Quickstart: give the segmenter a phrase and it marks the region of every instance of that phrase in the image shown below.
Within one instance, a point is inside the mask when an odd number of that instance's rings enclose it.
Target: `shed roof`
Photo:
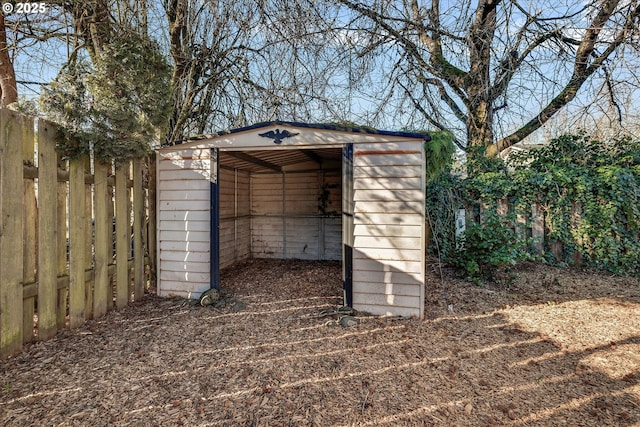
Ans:
[[[318,130],[355,133],[355,134],[378,135],[390,137],[401,137],[415,139],[422,139],[426,141],[430,141],[432,137],[427,133],[381,130],[368,127],[353,126],[338,124],[319,124],[288,121],[281,121],[277,121],[263,122],[248,126],[194,137],[184,140],[176,141],[172,143],[163,144],[162,147],[166,147],[201,141],[212,140],[223,136],[276,126],[286,126]]]

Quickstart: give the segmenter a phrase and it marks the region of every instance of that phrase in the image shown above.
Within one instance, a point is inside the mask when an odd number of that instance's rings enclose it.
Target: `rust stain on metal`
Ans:
[[[409,154],[421,154],[421,150],[363,150],[361,151],[355,151],[354,154],[355,156],[370,155],[378,155]]]

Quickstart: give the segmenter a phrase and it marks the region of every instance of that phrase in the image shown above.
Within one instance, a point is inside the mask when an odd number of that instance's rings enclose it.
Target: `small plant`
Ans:
[[[528,251],[529,242],[520,236],[511,228],[507,217],[501,216],[494,212],[488,211],[482,224],[470,224],[463,235],[461,248],[451,257],[451,261],[454,266],[463,269],[468,279],[480,285],[485,280],[494,280],[498,271],[502,269],[507,269],[515,265],[519,262],[532,259],[532,255]]]

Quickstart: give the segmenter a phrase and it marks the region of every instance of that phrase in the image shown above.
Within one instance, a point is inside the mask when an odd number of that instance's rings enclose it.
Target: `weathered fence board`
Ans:
[[[35,182],[30,179],[23,179],[23,280],[26,282],[35,282],[36,278],[36,235],[38,227]],[[29,297],[23,299],[23,343],[27,343],[32,341],[34,336],[33,321],[36,297]],[[34,131],[33,126],[23,126],[22,131],[23,165],[29,165],[34,163],[35,149],[33,142],[34,138]]]
[[[76,328],[84,323],[85,299],[85,255],[87,250],[85,247],[85,225],[84,221],[85,209],[84,178],[84,159],[74,159],[69,162],[70,173],[69,182],[69,274],[70,278],[69,295],[69,322],[71,328]]]
[[[146,233],[145,225],[155,206],[147,202],[148,192],[143,178],[145,169],[142,159],[123,164],[116,180],[112,175],[112,165],[92,161],[87,157],[69,161],[63,159],[55,152],[57,125],[39,120],[37,138],[34,131],[34,120],[22,114],[7,110],[0,110],[0,358],[19,352],[24,341],[49,339],[66,326],[77,328],[90,318],[102,316],[117,303],[117,307],[123,307],[132,299],[141,299],[149,282],[144,272],[154,272],[146,266],[149,260],[145,256],[155,239],[155,233]],[[154,164],[150,165],[149,176],[154,176]],[[114,246],[119,247],[114,258]],[[127,174],[133,169],[131,180]],[[116,230],[119,236],[116,244]]]
[[[141,158],[133,160],[133,248],[134,254],[143,254],[142,229],[145,214],[144,207],[143,174]],[[144,293],[144,258],[141,256],[134,256],[134,293],[135,299],[140,299]]]
[[[116,195],[115,199],[116,234],[116,306],[119,308],[126,306],[129,300],[128,291],[128,267],[126,262],[121,262],[121,260],[128,260],[130,249],[130,234],[128,205],[129,203],[129,193],[127,188],[128,172],[128,167],[122,166],[116,169],[116,185],[115,189]]]
[[[57,197],[57,159],[55,149],[55,128],[49,123],[41,122],[38,131],[38,189],[40,205],[38,211],[38,314],[38,331],[40,339],[48,339],[55,335],[57,328],[57,300],[58,296],[57,277],[58,240]]]
[[[22,346],[23,322],[23,291],[22,287],[23,265],[23,178],[22,169],[23,161],[22,128],[29,125],[30,120],[19,114],[8,110],[0,110],[0,207],[1,211],[0,226],[0,356],[4,357],[19,352]]]
[[[105,315],[112,301],[112,297],[109,282],[108,266],[111,259],[112,231],[112,223],[113,219],[109,214],[108,206],[111,196],[108,192],[107,180],[111,165],[97,161],[94,167],[95,186],[94,191],[95,225],[95,274],[94,297],[93,315],[95,318]]]

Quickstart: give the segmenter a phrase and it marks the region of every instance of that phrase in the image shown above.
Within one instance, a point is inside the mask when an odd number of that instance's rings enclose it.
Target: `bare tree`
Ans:
[[[336,38],[325,26],[329,13],[338,14],[334,7],[324,7],[322,15],[312,3],[293,0],[249,1],[219,0],[203,2],[192,2],[185,0],[166,0],[164,5],[168,24],[169,48],[173,62],[172,88],[174,103],[167,140],[173,141],[216,129],[222,129],[285,117],[290,120],[302,120],[335,118],[339,99],[330,92],[332,87],[328,76],[334,72],[337,60],[327,55],[327,39]]]
[[[0,12],[0,108],[4,108],[13,103],[17,102],[18,98],[17,86],[15,72],[11,59],[8,45],[4,15]]]
[[[345,16],[342,31],[360,60],[378,64],[377,70],[388,82],[383,96],[376,98],[384,108],[390,105],[401,115],[404,108],[414,110],[413,123],[425,123],[431,127],[453,131],[461,148],[477,147],[491,156],[531,135],[557,113],[577,98],[604,95],[598,92],[599,83],[605,82],[613,96],[630,73],[628,68],[615,68],[623,60],[636,61],[638,57],[637,45],[640,26],[640,1],[601,0],[590,2],[557,2],[549,0],[482,0],[478,1],[462,0],[449,2],[410,0],[375,0],[371,1],[335,0],[352,13]]]

